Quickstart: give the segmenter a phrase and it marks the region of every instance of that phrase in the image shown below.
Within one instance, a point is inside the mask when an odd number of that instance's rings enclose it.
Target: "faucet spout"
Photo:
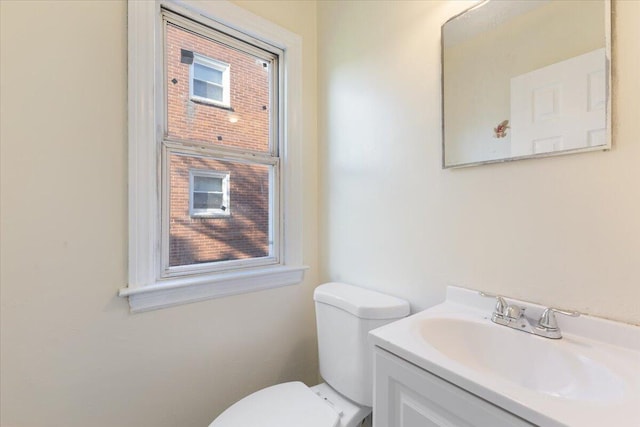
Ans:
[[[526,308],[521,306],[513,305],[508,305],[504,316],[502,317],[492,316],[492,321],[497,324],[509,327],[518,330],[530,333],[533,333],[533,328],[528,318],[524,314]]]

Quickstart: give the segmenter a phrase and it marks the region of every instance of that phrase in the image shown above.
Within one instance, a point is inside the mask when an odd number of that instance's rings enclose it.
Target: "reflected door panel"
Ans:
[[[605,49],[599,49],[543,68],[511,78],[511,153],[513,157],[598,146],[606,143],[606,79],[605,68],[606,64]]]

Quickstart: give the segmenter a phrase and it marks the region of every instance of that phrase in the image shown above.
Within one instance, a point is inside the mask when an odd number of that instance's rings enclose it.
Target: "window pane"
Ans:
[[[202,64],[196,62],[194,65],[194,78],[200,80],[211,82],[219,84],[222,84],[222,72],[216,69],[208,67]]]
[[[223,197],[222,193],[206,193],[194,192],[193,197],[194,198],[193,207],[195,209],[220,209],[223,204]]]
[[[194,191],[205,191],[222,192],[222,178],[205,176],[194,176]]]
[[[273,172],[271,166],[218,160],[213,158],[174,153],[169,155],[169,181],[170,185],[169,204],[169,266],[187,265],[218,261],[248,259],[268,256],[272,254],[272,227],[269,213],[270,201],[270,176]],[[203,218],[189,216],[189,173],[193,170],[225,171],[230,174],[229,203],[225,210],[231,215],[225,217]],[[196,209],[219,208],[222,201],[222,194],[195,193]]]
[[[166,68],[167,106],[167,133],[170,138],[178,140],[189,140],[260,152],[268,152],[270,145],[270,116],[273,112],[271,100],[270,85],[271,74],[274,67],[270,65],[270,54],[266,53],[263,59],[184,30],[169,23],[166,28],[167,59]],[[189,95],[191,89],[196,96],[219,101],[226,99],[222,87],[209,83],[213,69],[194,62],[194,79],[190,75],[190,64],[181,63],[181,49],[189,50],[201,56],[229,64],[229,90],[228,95],[231,111],[212,105],[192,100]]]
[[[223,101],[223,88],[215,85],[198,80],[193,79],[194,89],[193,91],[195,96],[201,97],[218,101]]]

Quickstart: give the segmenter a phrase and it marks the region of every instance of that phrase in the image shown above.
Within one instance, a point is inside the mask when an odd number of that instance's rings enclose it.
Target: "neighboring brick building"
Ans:
[[[264,61],[168,24],[167,29],[167,58],[168,134],[169,138],[202,142],[208,144],[265,152],[269,151],[269,69]],[[172,154],[169,159],[170,185],[169,265],[174,266],[216,261],[269,256],[269,166],[251,165],[183,154]],[[229,90],[228,95],[229,108],[192,99],[193,65],[180,61],[185,51],[228,65]],[[228,174],[228,197],[217,215],[195,215],[190,198],[194,197],[190,173],[209,172]],[[223,200],[221,195],[211,195]],[[219,88],[208,85],[219,92]]]

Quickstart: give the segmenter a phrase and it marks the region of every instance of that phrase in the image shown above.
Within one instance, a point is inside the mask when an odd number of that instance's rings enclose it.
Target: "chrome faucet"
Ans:
[[[573,311],[565,311],[553,308],[546,308],[540,317],[535,326],[532,326],[529,319],[525,316],[526,307],[520,306],[513,304],[508,304],[502,296],[489,294],[480,291],[480,295],[486,297],[492,297],[496,299],[496,303],[494,311],[492,314],[491,319],[494,323],[547,338],[556,339],[563,338],[554,313],[557,313],[572,317],[578,317],[580,313]]]

